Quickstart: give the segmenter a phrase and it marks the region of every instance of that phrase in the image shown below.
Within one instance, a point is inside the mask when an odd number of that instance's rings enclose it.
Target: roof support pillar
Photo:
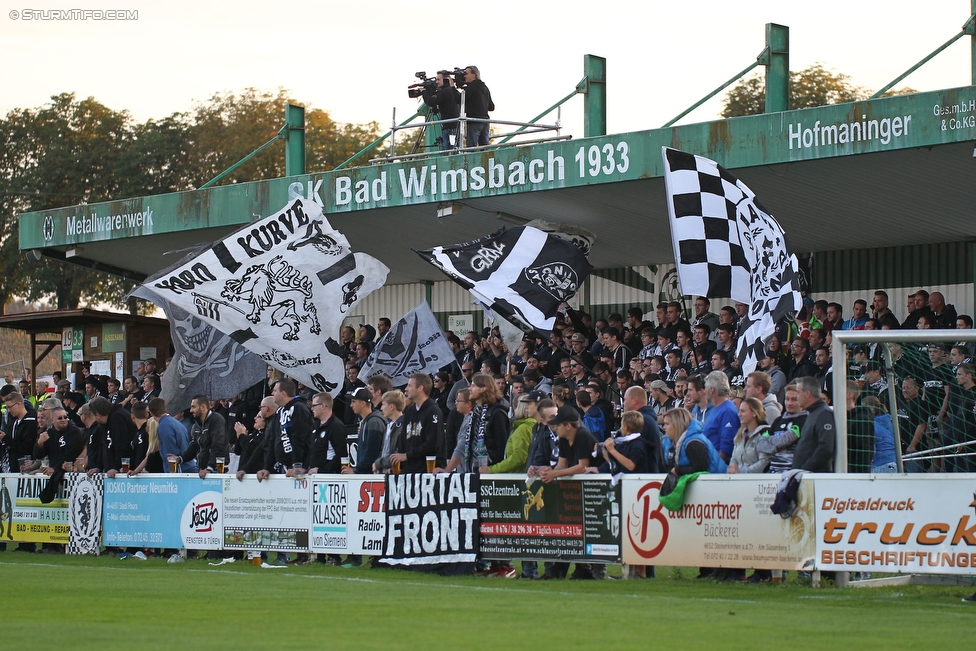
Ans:
[[[971,68],[972,84],[976,86],[976,32],[971,32]],[[971,17],[976,17],[976,0],[971,0]],[[976,24],[970,26],[976,28]],[[970,19],[972,22],[973,18]]]
[[[790,81],[789,76],[789,27],[772,23],[766,23],[766,48],[769,54],[769,61],[766,67],[765,86],[765,113],[781,112],[789,110]]]
[[[291,176],[305,174],[305,166],[306,162],[305,153],[305,112],[304,107],[291,104],[286,104],[285,113],[286,146],[285,150],[286,176]]]
[[[594,55],[584,55],[584,76],[586,80],[584,95],[584,137],[605,136],[607,130],[606,107],[606,58]]]

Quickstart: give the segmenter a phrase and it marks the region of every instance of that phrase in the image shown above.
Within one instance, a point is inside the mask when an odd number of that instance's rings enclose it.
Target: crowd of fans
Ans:
[[[72,391],[69,383],[58,380],[55,394],[9,383],[0,390],[5,409],[0,435],[0,471],[43,472],[52,476],[68,471],[106,474],[152,472],[233,472],[240,481],[262,480],[272,474],[426,472],[522,473],[542,481],[588,472],[624,473],[780,473],[794,469],[821,472],[834,471],[834,369],[847,379],[848,472],[896,472],[896,445],[905,457],[905,472],[970,470],[967,443],[976,440],[976,373],[966,344],[911,346],[889,344],[893,366],[889,370],[879,344],[851,348],[846,359],[834,364],[830,344],[833,330],[973,328],[972,317],[956,314],[939,293],[921,290],[910,297],[907,318],[900,323],[890,311],[886,292],[876,291],[869,310],[866,300],[856,300],[848,319],[841,304],[806,299],[801,311],[779,322],[757,370],[743,377],[735,351],[745,304],[726,305],[713,314],[708,298],[698,297],[688,318],[679,302],[657,304],[654,324],[638,306],[599,319],[564,306],[551,332],[529,334],[511,351],[498,330],[446,334],[457,359],[434,374],[414,374],[403,388],[379,374],[364,382],[358,376],[373,346],[392,327],[389,319],[339,333],[346,360],[344,384],[336,397],[313,391],[269,367],[266,379],[240,395],[224,400],[200,394],[185,413],[169,414],[159,394],[161,369],[148,359],[142,373],[121,380],[87,374],[84,393]],[[536,563],[522,563],[523,578],[560,578],[568,575],[568,563],[546,563],[541,576]],[[605,565],[578,563],[573,578],[605,578]],[[513,565],[498,562],[478,568],[485,575],[515,577]],[[701,576],[744,579],[745,575],[704,569]],[[897,411],[891,413],[888,382],[897,382]],[[953,445],[950,455],[912,456]],[[635,576],[653,576],[653,568],[629,568]],[[748,581],[768,581],[767,573],[756,572]],[[349,556],[346,565],[358,565],[363,559]],[[337,557],[321,557],[321,562],[340,563]]]

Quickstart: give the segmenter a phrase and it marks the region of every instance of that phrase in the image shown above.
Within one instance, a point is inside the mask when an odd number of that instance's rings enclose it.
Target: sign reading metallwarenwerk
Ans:
[[[523,146],[311,174],[30,213],[20,215],[20,248],[24,250],[196,229],[238,226],[250,215],[265,215],[299,197],[318,204],[328,214],[601,184],[659,177],[663,175],[660,149],[665,146],[691,151],[719,162],[728,169],[905,149],[970,141],[976,136],[976,87],[951,89],[660,129]]]

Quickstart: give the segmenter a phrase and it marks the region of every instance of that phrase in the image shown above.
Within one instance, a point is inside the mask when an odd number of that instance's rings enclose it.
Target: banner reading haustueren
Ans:
[[[952,574],[976,574],[976,475],[901,476],[818,476],[816,480],[817,569],[841,571]]]
[[[478,515],[480,480],[478,474],[443,473],[438,475],[428,474],[387,475],[386,496],[386,513],[387,521],[384,541],[382,562],[390,565],[421,566],[451,563],[470,563],[477,559],[479,548],[479,528]]]
[[[63,482],[58,488],[52,502],[46,504],[41,502],[40,497],[48,482],[48,476],[41,474],[2,474],[0,478],[0,541],[16,541],[67,544],[69,536],[68,519],[68,501],[67,484]]]

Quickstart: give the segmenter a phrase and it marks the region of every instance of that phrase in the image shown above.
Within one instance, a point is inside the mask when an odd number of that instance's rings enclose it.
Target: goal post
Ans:
[[[872,444],[883,446],[874,436],[885,437],[889,424],[894,438],[893,450],[878,453],[886,460],[892,458],[898,472],[956,472],[973,471],[976,466],[976,386],[965,386],[974,372],[971,359],[976,351],[976,330],[911,330],[835,331],[831,332],[832,382],[829,388],[835,413],[835,472],[872,472],[877,460],[868,448]],[[856,382],[859,388],[858,406],[852,411],[847,410],[848,381]],[[963,385],[956,376],[961,367]]]

